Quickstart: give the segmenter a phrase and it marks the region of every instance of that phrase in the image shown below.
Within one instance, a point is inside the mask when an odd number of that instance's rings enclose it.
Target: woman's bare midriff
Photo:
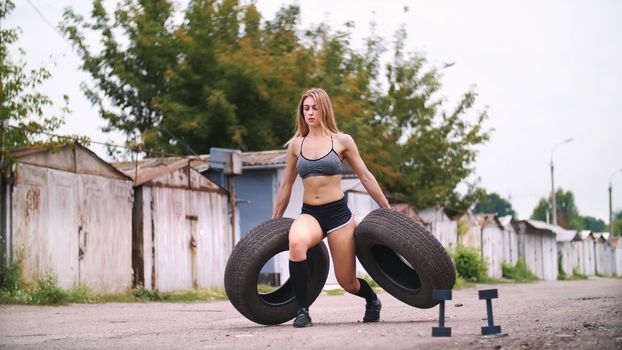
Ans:
[[[343,198],[344,194],[341,188],[341,175],[336,175],[332,176],[314,176],[308,177],[302,181],[304,189],[303,202],[310,205],[320,205],[325,204],[339,200]]]

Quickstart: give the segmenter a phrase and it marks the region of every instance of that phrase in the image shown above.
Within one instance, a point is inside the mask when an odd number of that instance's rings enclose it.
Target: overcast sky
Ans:
[[[355,21],[353,46],[361,47],[363,37],[369,34],[369,21],[376,20],[378,33],[390,42],[393,34],[403,22],[408,30],[407,49],[423,53],[432,64],[456,63],[443,71],[442,93],[450,104],[473,85],[479,94],[477,109],[489,108],[487,126],[495,129],[490,141],[480,148],[475,170],[484,188],[509,199],[521,219],[530,216],[539,199],[549,195],[551,190],[550,162],[552,150],[557,143],[571,137],[573,141],[555,148],[554,157],[556,186],[573,192],[580,214],[593,216],[608,222],[608,188],[610,176],[622,165],[622,1],[613,0],[575,1],[394,1],[360,0],[354,1],[303,0],[294,2],[301,6],[303,28],[327,20],[335,30],[348,20]],[[78,13],[89,14],[90,0],[17,0],[15,10],[2,25],[8,27],[21,26],[19,46],[27,52],[26,60],[32,67],[47,66],[54,77],[40,89],[60,106],[63,94],[70,94],[72,112],[60,133],[86,134],[96,141],[122,142],[121,136],[101,133],[100,128],[105,125],[80,91],[79,83],[90,79],[78,69],[79,61],[69,45],[48,23],[55,25],[60,21],[63,8],[71,5]],[[270,19],[278,8],[294,1],[258,0],[257,5],[264,18]],[[613,177],[613,210],[622,210],[622,172]],[[107,160],[104,150],[94,145],[92,149]],[[45,20],[35,10],[32,5],[40,11]],[[410,10],[404,13],[404,5]]]

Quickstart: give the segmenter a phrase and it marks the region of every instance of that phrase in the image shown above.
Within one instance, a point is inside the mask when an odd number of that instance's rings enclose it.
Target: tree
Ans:
[[[560,188],[556,192],[557,215],[558,225],[567,229],[582,229],[583,225],[583,218],[580,216],[574,201],[574,194],[570,191],[565,191]],[[539,202],[537,207],[534,210],[531,217],[532,219],[546,221],[548,212],[548,218],[552,220],[552,210],[548,198],[542,198]]]
[[[474,147],[487,141],[491,130],[485,130],[483,123],[487,117],[487,111],[473,113],[475,122],[470,122],[468,113],[474,105],[477,94],[473,90],[465,93],[454,109],[449,112],[444,110],[444,100],[438,97],[440,86],[440,73],[436,68],[427,69],[426,60],[418,54],[404,55],[403,49],[406,38],[406,30],[402,27],[396,34],[396,39],[392,62],[386,66],[388,86],[375,103],[376,107],[374,121],[382,126],[382,135],[386,140],[385,147],[392,149],[387,160],[399,175],[392,181],[384,181],[390,192],[402,194],[407,200],[419,208],[435,205],[441,205],[463,211],[483,194],[473,183],[469,187],[470,191],[464,196],[456,191],[457,185],[473,174],[474,170],[473,166],[477,153]]]
[[[515,218],[516,214],[512,207],[511,203],[506,200],[502,198],[496,193],[492,192],[493,193],[487,193],[484,199],[477,202],[474,208],[474,213],[494,213],[498,216],[503,216],[510,215]]]
[[[387,50],[381,38],[372,33],[363,52],[356,52],[350,45],[352,22],[336,32],[323,22],[308,30],[300,30],[300,9],[296,6],[282,7],[272,20],[264,20],[254,4],[242,5],[236,0],[192,0],[183,13],[183,22],[175,21],[172,2],[168,0],[149,1],[126,0],[119,4],[111,16],[99,0],[93,0],[92,20],[86,20],[68,9],[60,26],[75,46],[82,60],[82,68],[92,76],[94,84],[83,89],[108,123],[107,129],[123,131],[129,141],[143,144],[150,156],[161,152],[181,154],[208,153],[211,147],[232,147],[245,151],[280,148],[293,135],[295,107],[302,92],[313,86],[323,87],[331,97],[340,128],[354,137],[367,164],[393,199],[408,202],[419,208],[440,204],[447,207],[467,209],[482,192],[473,180],[466,195],[459,193],[455,188],[472,175],[477,145],[487,142],[489,133],[483,125],[487,112],[470,112],[476,100],[476,92],[468,91],[453,109],[447,112],[440,91],[441,74],[420,55],[403,53],[406,34],[404,27],[396,33],[392,62],[382,72],[380,58]],[[90,48],[84,39],[87,32],[98,34],[103,49],[99,51]]]
[[[14,62],[9,53],[9,47],[18,41],[19,28],[11,28],[7,29],[0,27],[0,121],[9,122],[13,128],[3,131],[2,157],[7,157],[6,149],[24,146],[33,144],[60,140],[45,134],[52,132],[62,125],[64,113],[68,112],[67,104],[61,109],[62,113],[60,116],[45,116],[44,109],[53,105],[52,101],[46,96],[36,91],[38,86],[51,77],[49,71],[43,67],[29,70],[23,59],[24,53],[21,49],[18,59]],[[0,0],[0,23],[4,20],[14,8],[12,0]],[[68,97],[64,95],[65,103],[68,104]],[[3,164],[3,168],[7,165]]]
[[[581,217],[582,221],[582,229],[589,230],[595,232],[601,232],[606,231],[607,227],[607,226],[603,220],[599,219],[589,216],[583,216]]]
[[[530,218],[536,220],[551,222],[552,218],[551,214],[551,207],[550,200],[546,199],[547,198],[543,198],[539,200],[538,205],[534,209]]]

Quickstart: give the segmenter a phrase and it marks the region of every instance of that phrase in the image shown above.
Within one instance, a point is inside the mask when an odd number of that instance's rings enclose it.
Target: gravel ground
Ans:
[[[90,305],[80,304],[55,307],[0,305],[0,349],[132,349],[145,348],[168,349],[225,348],[229,349],[284,348],[339,349],[410,349],[414,348],[439,349],[622,349],[622,279],[593,278],[586,281],[558,281],[521,284],[479,285],[475,288],[454,291],[452,300],[447,303],[446,326],[452,328],[452,338],[431,338],[431,327],[438,326],[438,307],[425,310],[415,309],[393,298],[387,293],[379,294],[383,303],[382,321],[375,324],[362,324],[363,301],[355,296],[347,295],[335,296],[321,295],[311,308],[314,327],[295,330],[289,323],[277,326],[264,326],[252,323],[239,314],[227,301],[186,304],[156,303],[114,303]],[[499,288],[499,299],[493,300],[494,322],[502,328],[502,336],[482,337],[480,327],[487,324],[485,301],[478,300],[477,289]]]

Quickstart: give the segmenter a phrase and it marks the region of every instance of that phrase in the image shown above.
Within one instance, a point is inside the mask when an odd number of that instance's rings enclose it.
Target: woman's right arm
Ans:
[[[293,184],[297,175],[297,167],[296,169],[297,156],[295,150],[295,145],[298,140],[296,139],[289,144],[288,151],[288,158],[286,167],[284,173],[283,181],[279,189],[276,199],[276,203],[272,217],[274,220],[282,217],[289,203]]]

